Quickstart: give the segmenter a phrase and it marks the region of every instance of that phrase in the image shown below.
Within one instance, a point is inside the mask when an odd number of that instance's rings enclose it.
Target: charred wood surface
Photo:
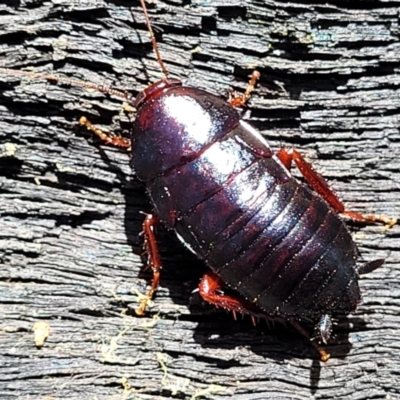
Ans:
[[[0,398],[107,399],[196,399],[373,399],[399,398],[400,274],[400,226],[385,230],[382,226],[352,227],[364,259],[388,258],[383,267],[360,280],[364,301],[356,314],[338,322],[330,348],[332,359],[321,365],[313,348],[290,327],[270,326],[263,320],[254,328],[249,318],[235,322],[232,316],[203,304],[194,291],[205,268],[164,231],[158,232],[164,265],[160,289],[148,315],[139,319],[133,312],[151,274],[143,269],[140,211],[152,210],[142,186],[130,171],[128,153],[103,145],[77,123],[82,114],[105,130],[128,135],[133,114],[126,114],[121,100],[92,90],[0,73],[0,387]],[[159,1],[148,6],[163,58],[172,75],[192,85],[226,97],[233,90],[243,91],[254,68],[261,72],[261,80],[242,116],[259,129],[277,150],[281,145],[298,148],[321,171],[351,210],[400,216],[400,80],[399,3],[382,1],[337,1],[326,3],[266,1]],[[0,7],[0,66],[61,76],[113,87],[134,95],[163,76],[154,57],[141,9],[137,1],[45,1],[3,1]]]

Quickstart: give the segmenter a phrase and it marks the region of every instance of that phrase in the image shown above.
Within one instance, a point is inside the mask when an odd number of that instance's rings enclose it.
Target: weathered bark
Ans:
[[[109,398],[155,399],[200,397],[214,399],[321,398],[364,399],[397,397],[400,391],[398,338],[400,333],[399,225],[388,231],[379,226],[362,227],[354,233],[364,259],[387,257],[386,265],[360,281],[365,299],[357,314],[340,323],[330,347],[333,359],[321,366],[312,347],[292,329],[280,326],[269,327],[263,322],[253,328],[249,319],[235,323],[231,316],[203,305],[192,291],[205,268],[164,233],[160,239],[164,263],[161,285],[150,314],[138,319],[128,306],[137,305],[136,291],[144,292],[149,272],[141,273],[141,210],[151,210],[142,187],[131,174],[128,154],[102,145],[76,123],[81,115],[116,133],[130,128],[128,118],[123,114],[121,101],[91,90],[0,74],[0,229],[0,310],[2,318],[0,342],[0,398]],[[328,179],[351,210],[400,215],[399,130],[400,97],[399,88],[400,49],[398,23],[400,8],[397,2],[366,1],[322,3],[265,1],[227,2],[158,2],[148,7],[164,60],[173,76],[223,96],[233,89],[243,90],[253,68],[263,74],[244,116],[263,132],[277,149],[281,144],[298,147]],[[4,2],[0,7],[0,57],[2,66],[50,73],[127,90],[134,95],[162,76],[153,55],[141,10],[137,2],[78,1],[48,1]],[[35,347],[33,324],[44,320],[50,324],[49,336],[41,348]]]

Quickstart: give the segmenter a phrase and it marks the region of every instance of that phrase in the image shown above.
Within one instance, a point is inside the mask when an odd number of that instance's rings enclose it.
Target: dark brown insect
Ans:
[[[154,273],[151,287],[137,310],[137,314],[143,314],[159,283],[161,264],[154,233],[154,224],[159,221],[176,234],[210,269],[200,282],[199,293],[208,302],[231,311],[291,322],[303,335],[310,337],[301,324],[310,323],[316,327],[319,340],[311,342],[319,351],[322,361],[330,357],[317,342],[328,343],[332,327],[331,316],[354,312],[361,300],[358,279],[360,274],[369,273],[383,264],[384,260],[380,259],[361,265],[357,265],[358,252],[357,247],[338,213],[357,221],[382,222],[391,226],[397,221],[380,216],[366,215],[348,211],[324,180],[296,150],[289,151],[282,149],[275,154],[264,138],[253,128],[241,119],[235,107],[242,106],[247,101],[259,75],[254,73],[244,96],[235,96],[228,102],[203,90],[183,86],[179,80],[171,78],[161,59],[143,0],[141,0],[156,57],[165,75],[164,79],[148,87],[133,101],[122,93],[94,85],[43,75],[38,77],[102,90],[128,100],[137,110],[131,141],[106,135],[94,127],[85,118],[80,121],[107,143],[131,149],[133,169],[139,179],[146,183],[148,194],[154,206],[155,215],[147,215],[144,224],[145,242],[149,263]],[[306,184],[298,181],[289,173],[293,161],[306,179]],[[226,294],[223,289],[229,289],[231,294]]]

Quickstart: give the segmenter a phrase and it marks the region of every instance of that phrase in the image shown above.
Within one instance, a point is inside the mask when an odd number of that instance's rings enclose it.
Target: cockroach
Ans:
[[[151,287],[135,312],[142,315],[159,284],[161,265],[154,229],[155,224],[159,222],[175,233],[182,243],[207,265],[210,271],[201,280],[198,290],[204,300],[218,307],[237,313],[289,322],[305,336],[311,338],[304,326],[312,323],[318,336],[312,342],[319,352],[321,360],[326,361],[330,356],[320,344],[327,344],[331,336],[333,317],[354,312],[361,301],[358,279],[361,274],[369,273],[382,265],[384,260],[380,259],[361,264],[357,263],[358,249],[340,214],[353,220],[368,223],[382,222],[392,227],[397,221],[381,216],[367,215],[348,211],[320,174],[295,150],[282,149],[275,153],[261,134],[240,118],[237,108],[245,104],[259,77],[257,72],[253,73],[247,90],[242,96],[234,95],[227,101],[206,91],[183,85],[181,81],[171,77],[161,58],[144,1],[140,0],[156,58],[164,75],[163,79],[149,86],[133,100],[123,93],[105,87],[58,77],[1,69],[5,73],[23,74],[64,83],[94,88],[127,100],[137,111],[130,140],[104,134],[83,117],[80,122],[107,143],[130,149],[132,167],[138,178],[146,184],[147,192],[154,207],[154,214],[147,214],[143,225],[148,262],[153,272]],[[304,177],[305,183],[298,181],[289,173],[294,162]]]

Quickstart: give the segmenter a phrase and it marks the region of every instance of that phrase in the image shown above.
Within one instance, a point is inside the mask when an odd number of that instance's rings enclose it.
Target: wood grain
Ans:
[[[338,323],[331,347],[332,359],[321,365],[312,347],[291,328],[261,322],[254,328],[249,319],[234,322],[232,316],[203,304],[193,292],[205,268],[164,232],[159,233],[164,266],[161,286],[149,315],[137,319],[132,310],[137,304],[137,292],[144,292],[149,272],[141,272],[141,211],[151,210],[143,188],[130,171],[128,153],[104,146],[77,124],[82,114],[102,128],[124,134],[131,125],[120,100],[92,90],[0,74],[0,294],[0,398],[105,399],[278,399],[400,399],[400,361],[398,339],[400,332],[400,226],[385,231],[382,226],[357,227],[353,232],[365,260],[387,257],[386,265],[360,280],[365,300],[356,315]],[[148,6],[163,57],[172,75],[187,83],[226,97],[231,90],[243,90],[253,69],[261,71],[261,80],[243,116],[266,136],[275,149],[282,145],[298,147],[326,177],[351,210],[400,216],[400,94],[399,6],[397,2],[372,1],[336,1],[328,3],[264,1],[158,1]],[[140,5],[135,1],[106,1],[28,0],[24,2],[3,1],[0,7],[0,66],[39,72],[46,72],[117,88],[135,95],[162,76],[154,58]],[[41,349],[34,345],[38,328],[49,334]]]

